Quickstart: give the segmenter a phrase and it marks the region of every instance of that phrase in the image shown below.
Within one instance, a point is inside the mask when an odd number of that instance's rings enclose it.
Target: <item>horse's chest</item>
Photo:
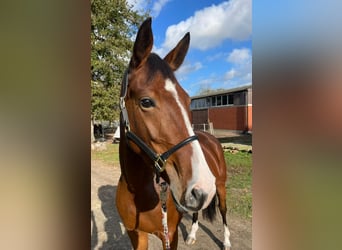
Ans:
[[[131,193],[128,189],[126,181],[120,181],[118,186],[117,193],[117,208],[121,218],[127,230],[133,230],[138,229],[144,231],[151,232],[159,230],[161,227],[161,211],[158,194],[154,191],[147,187],[140,189],[137,194]]]

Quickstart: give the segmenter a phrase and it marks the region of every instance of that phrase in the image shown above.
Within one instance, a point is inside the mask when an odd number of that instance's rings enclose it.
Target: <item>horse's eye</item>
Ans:
[[[153,100],[149,98],[142,98],[140,101],[140,103],[141,107],[146,108],[150,108],[155,106],[155,104]]]

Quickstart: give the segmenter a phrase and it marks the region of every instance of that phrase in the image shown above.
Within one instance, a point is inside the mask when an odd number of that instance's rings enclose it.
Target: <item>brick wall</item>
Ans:
[[[208,112],[210,121],[213,122],[214,129],[219,129],[236,130],[243,131],[247,130],[252,131],[252,106],[233,106],[231,107],[222,107],[210,108]]]

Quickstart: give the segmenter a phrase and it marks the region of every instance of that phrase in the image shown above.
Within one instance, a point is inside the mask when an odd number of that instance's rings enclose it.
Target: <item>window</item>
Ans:
[[[227,101],[228,97],[227,99],[227,95],[223,95],[222,98],[222,105],[227,105],[228,102]]]
[[[209,105],[208,101],[210,101],[210,99],[206,98],[202,98],[200,99],[195,99],[191,101],[191,106],[190,104],[191,109],[199,109],[208,107]]]
[[[190,109],[204,109],[210,107],[228,106],[237,105],[245,105],[247,101],[247,95],[248,93],[244,91],[238,91],[229,93],[226,94],[222,94],[214,96],[209,96],[196,99],[192,99],[190,107],[192,108]]]
[[[245,93],[243,92],[239,92],[235,94],[234,99],[234,104],[237,105],[245,105],[246,103]]]
[[[233,94],[229,94],[228,97],[228,105],[233,105],[234,103],[234,95]]]
[[[216,96],[212,96],[214,97],[211,97],[211,106],[216,106]]]
[[[217,96],[216,98],[217,102],[217,106],[221,106],[222,104],[221,100],[222,96]]]
[[[210,97],[207,97],[206,100],[206,107],[210,107]]]

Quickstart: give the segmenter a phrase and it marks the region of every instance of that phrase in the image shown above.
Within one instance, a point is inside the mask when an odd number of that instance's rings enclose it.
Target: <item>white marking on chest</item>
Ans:
[[[188,187],[189,193],[192,189],[192,187],[196,186],[201,189],[208,194],[208,201],[204,204],[204,208],[208,206],[211,199],[215,194],[216,190],[215,183],[215,178],[212,174],[206,161],[202,150],[198,140],[196,140],[191,143],[193,153],[191,157],[192,174],[192,178],[188,184],[189,189]],[[195,135],[193,130],[188,116],[185,108],[182,104],[179,99],[178,93],[176,89],[176,85],[169,79],[165,79],[165,89],[171,93],[179,107],[189,136]]]

